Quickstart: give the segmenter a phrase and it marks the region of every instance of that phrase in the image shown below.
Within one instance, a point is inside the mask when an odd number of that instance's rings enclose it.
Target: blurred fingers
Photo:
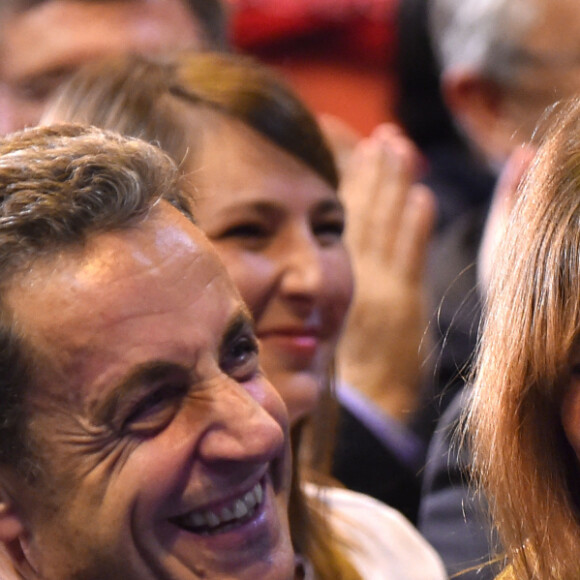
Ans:
[[[421,184],[416,184],[410,189],[406,205],[403,212],[396,251],[398,266],[402,275],[412,282],[420,282],[423,278],[430,239],[433,232],[436,219],[436,201],[434,193],[427,187]]]

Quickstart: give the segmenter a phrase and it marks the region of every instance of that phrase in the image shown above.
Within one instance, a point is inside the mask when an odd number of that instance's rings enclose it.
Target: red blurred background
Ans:
[[[239,51],[254,55],[281,71],[310,107],[318,113],[327,113],[337,116],[365,136],[379,123],[393,118],[392,110],[396,89],[392,67],[396,41],[395,36],[396,0],[229,0],[232,12],[232,42]]]

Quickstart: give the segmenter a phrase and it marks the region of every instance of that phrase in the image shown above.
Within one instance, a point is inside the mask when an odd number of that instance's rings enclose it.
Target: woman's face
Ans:
[[[353,285],[349,259],[342,239],[344,212],[335,190],[305,165],[242,123],[216,114],[217,121],[205,132],[203,144],[195,157],[195,180],[199,187],[195,211],[199,224],[214,244],[254,316],[261,345],[261,360],[267,374],[284,399],[293,422],[312,411],[324,386],[342,324],[352,296]]]
[[[570,380],[564,395],[561,408],[561,412],[562,424],[567,438],[580,461],[580,345],[578,345],[572,350],[571,363]]]

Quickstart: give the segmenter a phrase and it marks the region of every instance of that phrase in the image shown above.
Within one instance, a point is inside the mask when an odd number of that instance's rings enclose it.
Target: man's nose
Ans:
[[[264,377],[260,377],[246,388],[236,381],[228,377],[215,393],[215,403],[210,424],[198,446],[198,452],[205,462],[232,462],[267,463],[281,456],[286,446],[288,434],[286,410],[274,388]]]

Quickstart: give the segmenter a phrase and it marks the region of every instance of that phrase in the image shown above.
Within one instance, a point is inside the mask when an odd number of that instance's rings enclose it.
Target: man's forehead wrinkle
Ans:
[[[76,278],[70,278],[71,283],[63,297],[63,305],[80,301],[87,303],[86,316],[76,316],[75,325],[79,330],[94,331],[88,334],[78,334],[79,342],[77,346],[91,343],[94,335],[106,332],[113,327],[127,322],[134,318],[140,319],[166,314],[185,305],[193,305],[205,296],[205,288],[211,288],[220,278],[219,271],[214,271],[201,288],[197,287],[200,269],[199,264],[206,257],[198,252],[192,255],[187,267],[181,270],[179,274],[185,284],[191,280],[190,292],[183,292],[180,299],[162,300],[163,296],[171,294],[179,298],[177,287],[179,280],[175,277],[163,276],[163,264],[143,261],[138,265],[143,268],[132,272],[118,271],[113,267],[102,265],[84,269]],[[148,292],[136,292],[145,282],[147,286]],[[109,294],[115,294],[114,302],[110,303]],[[66,315],[66,310],[60,314]]]
[[[91,285],[93,292],[102,292],[103,300],[97,303],[96,295],[82,297],[82,283],[80,293],[75,293],[73,288],[68,288],[60,314],[63,324],[57,326],[50,318],[44,326],[29,327],[26,331],[39,354],[44,353],[44,358],[57,362],[59,378],[65,379],[73,375],[85,379],[89,377],[81,377],[79,361],[86,361],[85,357],[90,356],[93,349],[98,348],[100,356],[105,356],[106,338],[116,332],[123,332],[123,326],[129,324],[134,320],[139,323],[143,322],[148,318],[163,317],[175,311],[182,322],[184,310],[194,308],[197,303],[213,292],[214,287],[223,283],[223,277],[215,267],[200,288],[195,277],[199,270],[198,262],[205,256],[196,252],[189,263],[189,269],[194,271],[191,275],[186,268],[182,273],[184,285],[191,281],[191,291],[182,293],[181,298],[176,288],[170,289],[178,299],[165,302],[160,299],[148,304],[148,295],[134,294],[128,286],[124,291],[124,298],[112,304],[107,303],[108,294],[105,288],[115,286],[115,279],[108,278],[106,286],[96,283]],[[162,292],[158,295],[161,299],[168,286],[175,286],[177,281],[164,279],[159,276],[147,281],[153,293]],[[65,302],[85,301],[88,307],[82,312],[73,309],[70,320],[75,329],[74,333],[66,332],[67,313]],[[172,335],[167,337],[167,348],[178,354],[180,344],[172,342],[178,339]],[[61,346],[56,354],[52,351],[55,342]],[[123,278],[119,277],[117,281],[122,284]],[[84,368],[87,372],[95,369]],[[64,334],[59,331],[62,325]],[[115,303],[120,305],[115,309]],[[112,358],[116,354],[111,352]]]
[[[79,252],[64,251],[36,262],[25,272],[17,276],[9,286],[6,296],[20,301],[27,296],[33,301],[35,295],[51,291],[60,305],[60,316],[65,315],[69,304],[74,304],[83,299],[87,302],[87,312],[109,309],[111,305],[107,304],[111,288],[120,293],[115,296],[116,302],[139,306],[148,297],[161,298],[163,294],[178,294],[177,285],[182,289],[183,300],[192,301],[192,291],[201,296],[204,287],[213,285],[216,279],[223,278],[222,267],[212,265],[216,259],[215,255],[204,247],[204,238],[195,239],[190,232],[174,225],[158,227],[152,223],[133,230],[99,235]],[[152,291],[134,296],[135,288],[145,283]],[[208,279],[199,281],[200,274]],[[204,262],[210,262],[206,268]]]
[[[135,229],[130,229],[107,233],[102,233],[89,240],[82,253],[69,253],[66,249],[52,260],[54,267],[64,273],[70,271],[70,288],[98,289],[111,284],[121,284],[129,278],[137,280],[142,277],[154,279],[166,280],[165,275],[157,276],[160,271],[166,272],[171,275],[177,274],[171,262],[180,262],[179,276],[184,277],[181,261],[185,258],[189,263],[189,267],[198,270],[200,261],[206,259],[205,253],[198,240],[192,237],[192,232],[175,225],[158,225],[152,220],[138,225]]]
[[[220,271],[213,267],[210,276],[204,282],[204,287],[199,287],[199,279],[204,263],[208,258],[205,254],[197,250],[188,252],[186,265],[180,260],[181,267],[178,271],[172,264],[178,256],[165,254],[158,260],[150,260],[146,253],[136,252],[128,258],[131,262],[129,271],[114,267],[114,263],[87,264],[77,279],[79,289],[87,288],[88,292],[103,296],[103,303],[106,304],[108,296],[106,290],[115,287],[122,302],[126,302],[129,307],[134,306],[138,314],[152,314],[166,312],[166,303],[161,300],[155,300],[156,309],[149,304],[147,308],[148,312],[140,312],[142,303],[152,297],[173,294],[177,294],[177,287],[184,288],[182,299],[172,303],[173,307],[196,301],[203,296],[203,288],[214,284],[215,280],[220,278]],[[149,291],[144,294],[135,295],[134,290],[145,283]],[[105,306],[103,310],[107,311],[109,308]]]

